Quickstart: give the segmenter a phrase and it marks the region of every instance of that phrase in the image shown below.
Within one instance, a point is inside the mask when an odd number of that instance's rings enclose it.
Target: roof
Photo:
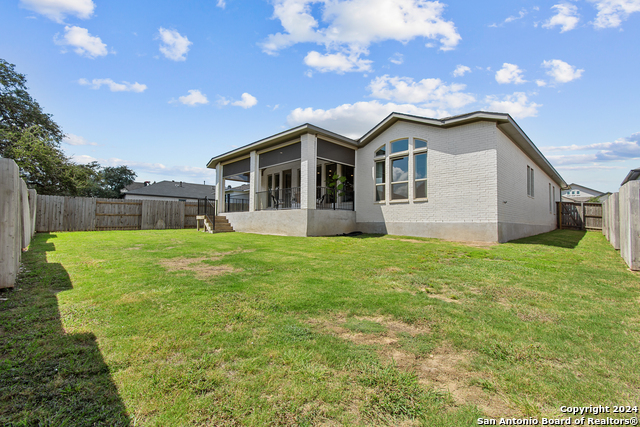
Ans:
[[[146,186],[147,184],[144,182],[132,182],[132,183],[124,187],[125,188],[120,191],[123,193],[124,193],[141,188]]]
[[[248,155],[253,150],[266,148],[286,142],[301,136],[307,133],[313,133],[320,136],[324,136],[330,138],[352,145],[357,149],[357,141],[352,139],[313,125],[307,123],[293,128],[254,142],[214,157],[207,163],[207,168],[215,168],[217,164],[226,160],[241,156]]]
[[[623,181],[621,185],[622,186],[626,184],[627,182],[640,179],[640,168],[636,169],[634,169],[630,171]]]
[[[509,114],[477,111],[470,113],[439,119],[435,119],[394,112],[389,115],[359,139],[357,141],[307,123],[254,142],[212,158],[207,164],[207,168],[214,168],[221,162],[246,155],[254,150],[267,148],[293,139],[307,133],[314,133],[319,136],[326,136],[353,146],[357,149],[367,144],[395,123],[399,121],[405,121],[446,128],[462,125],[479,121],[494,121],[498,128],[504,133],[521,149],[548,175],[563,189],[568,188],[567,184],[560,175],[513,119]]]
[[[228,189],[226,189],[226,192],[248,192],[250,187],[250,184],[242,184],[242,185]]]
[[[210,185],[196,184],[179,181],[162,181],[134,190],[126,192],[126,195],[142,195],[147,196],[170,197],[178,198],[201,199],[206,197],[211,198],[215,198],[215,186]]]

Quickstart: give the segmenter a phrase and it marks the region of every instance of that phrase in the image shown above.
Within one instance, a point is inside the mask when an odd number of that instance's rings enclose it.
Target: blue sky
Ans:
[[[0,3],[0,57],[16,65],[16,69],[27,76],[30,92],[68,135],[62,147],[79,162],[97,160],[104,165],[127,164],[138,173],[138,180],[177,180],[213,183],[214,174],[204,166],[211,157],[305,122],[357,138],[393,111],[438,118],[479,110],[509,112],[569,184],[574,182],[603,191],[616,191],[629,169],[640,167],[640,0],[441,2],[417,0],[295,0],[249,1],[221,0],[169,2],[102,0],[9,0]]]

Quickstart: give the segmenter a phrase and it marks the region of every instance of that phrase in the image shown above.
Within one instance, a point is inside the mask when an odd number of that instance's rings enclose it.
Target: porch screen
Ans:
[[[346,165],[355,166],[355,151],[346,147],[332,143],[328,141],[318,138],[317,143],[317,157],[326,160],[332,161]]]
[[[301,142],[297,143],[266,152],[259,155],[259,168],[261,169],[288,162],[298,160],[301,158]]]
[[[246,158],[229,164],[223,165],[223,177],[227,178],[241,174],[250,172],[250,158]]]

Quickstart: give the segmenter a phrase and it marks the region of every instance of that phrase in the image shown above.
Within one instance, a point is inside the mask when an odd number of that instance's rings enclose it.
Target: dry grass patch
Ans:
[[[415,374],[423,386],[440,390],[450,394],[456,405],[475,405],[487,415],[496,417],[515,416],[519,413],[509,405],[508,400],[498,393],[492,383],[480,373],[470,370],[469,362],[473,354],[467,351],[459,351],[448,345],[439,347],[426,357],[421,357],[402,348],[400,342],[402,335],[416,336],[431,333],[427,325],[416,326],[383,316],[356,316],[349,318],[343,314],[329,319],[310,319],[309,323],[325,332],[359,345],[373,345],[378,347],[376,352],[382,359],[400,369]],[[363,332],[358,330],[358,325],[362,325],[362,329],[375,329],[375,325],[379,325],[380,331]]]
[[[160,264],[169,271],[177,271],[194,272],[197,279],[203,279],[227,273],[232,273],[240,271],[240,270],[228,265],[215,265],[205,264],[204,261],[214,261],[220,258],[203,257],[199,258],[185,258],[181,257],[160,261]]]

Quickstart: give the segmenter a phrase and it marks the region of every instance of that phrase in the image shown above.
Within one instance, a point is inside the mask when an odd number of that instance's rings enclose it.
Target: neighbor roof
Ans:
[[[607,193],[603,192],[602,192],[598,190],[592,189],[588,187],[579,184],[573,183],[569,185],[570,190],[571,189],[574,189],[575,187],[579,187],[590,192],[597,193],[595,194],[602,195]]]
[[[215,186],[211,185],[198,184],[188,183],[180,181],[162,181],[138,189],[126,192],[125,195],[138,195],[166,197],[197,199],[201,199],[206,197],[211,198],[215,197]]]
[[[621,185],[622,186],[626,184],[627,182],[640,179],[640,168],[636,169],[634,169],[630,171],[623,181]]]

